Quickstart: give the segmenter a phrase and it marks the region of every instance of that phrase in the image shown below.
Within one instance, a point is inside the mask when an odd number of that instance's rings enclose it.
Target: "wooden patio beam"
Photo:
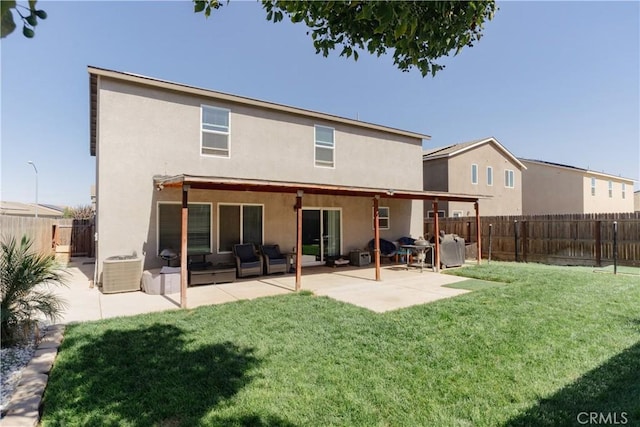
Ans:
[[[391,194],[388,189],[319,184],[251,179],[224,178],[211,176],[207,177],[184,175],[179,175],[171,177],[154,177],[154,184],[159,191],[165,188],[179,188],[183,185],[190,185],[190,189],[233,191],[246,191],[296,194],[299,189],[307,194],[362,197],[368,198],[383,194],[385,198],[411,200],[432,200],[436,199],[447,201],[473,202],[479,198],[487,198],[492,196],[483,196],[460,194],[455,194],[444,192],[416,191],[412,190],[394,190]]]

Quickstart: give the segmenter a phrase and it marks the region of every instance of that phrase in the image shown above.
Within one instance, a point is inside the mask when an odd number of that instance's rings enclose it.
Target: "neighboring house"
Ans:
[[[188,201],[188,252],[205,254],[213,264],[232,260],[232,244],[244,242],[279,244],[283,252],[291,252],[297,244],[297,196],[302,202],[302,252],[317,263],[365,247],[374,234],[372,215],[375,203],[380,203],[380,237],[391,240],[404,236],[420,237],[423,229],[423,200],[429,197],[422,190],[422,171],[420,161],[425,135],[322,113],[125,73],[90,67],[90,152],[96,157],[97,267],[100,272],[107,257],[136,253],[144,258],[144,268],[160,267],[164,261],[157,256],[164,249],[180,250],[181,244],[181,204],[184,196]]]
[[[522,215],[522,199],[521,176],[525,166],[493,137],[482,139],[429,150],[423,153],[423,190],[479,195],[477,196],[492,196],[480,201],[479,208],[480,216],[515,215]],[[450,217],[471,216],[475,215],[473,205],[465,202],[452,201],[438,203],[440,217]],[[425,217],[432,217],[431,203],[425,203]]]
[[[546,214],[568,214],[611,213],[634,212],[633,189],[634,180],[626,178],[567,165],[538,160],[519,159],[527,168],[523,175],[523,214],[527,215]]]
[[[634,192],[634,211],[639,212],[640,212],[640,190]]]
[[[37,212],[38,218],[63,218],[63,208],[57,206],[40,204],[39,205],[16,202],[10,202],[2,201],[0,204],[0,215],[30,217],[35,217]]]

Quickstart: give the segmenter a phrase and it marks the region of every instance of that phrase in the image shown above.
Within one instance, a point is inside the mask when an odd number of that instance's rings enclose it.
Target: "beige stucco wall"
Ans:
[[[522,160],[528,169],[523,172],[523,214],[527,215],[546,214],[556,214],[583,213],[584,199],[585,195],[583,189],[583,177],[581,172],[542,165],[538,163]]]
[[[640,191],[636,191],[635,193],[634,191],[634,209],[637,213],[638,212],[640,211]]]
[[[421,160],[421,140],[392,134],[273,111],[245,105],[233,104],[172,92],[148,88],[101,78],[100,83],[100,141],[104,147],[106,140],[116,156],[121,148],[132,154],[144,154],[155,169],[155,173],[172,175],[186,173],[192,174],[357,186],[417,190],[422,190]],[[202,104],[230,109],[230,158],[200,155],[200,108]],[[314,167],[314,125],[323,125],[335,128],[335,168]]]
[[[633,212],[633,181],[589,173],[588,171],[543,164],[522,160],[527,167],[523,174],[523,210],[525,215],[546,214],[599,213]],[[596,177],[596,195],[591,194],[591,177]],[[613,184],[613,196],[609,198],[608,183],[610,179]],[[622,198],[622,182],[626,183],[625,198]]]
[[[135,253],[145,255],[145,268],[161,265],[156,256],[156,207],[159,200],[180,201],[180,195],[168,189],[158,192],[153,188],[153,176],[182,174],[244,178],[414,190],[422,190],[421,140],[327,122],[236,104],[227,104],[193,96],[134,85],[100,77],[98,90],[97,155],[97,260],[99,272],[105,257]],[[295,221],[292,197],[278,194],[227,193],[224,197],[194,193],[189,201],[230,201],[265,204],[265,242],[279,243],[285,248],[292,247],[295,239]],[[304,206],[341,206],[343,210],[344,243],[343,251],[366,244],[371,237],[371,200],[359,198],[325,198],[315,201],[311,195],[304,197]],[[200,155],[200,104],[212,105],[231,109],[231,158],[219,158]],[[422,204],[398,201],[393,214],[393,231],[382,231],[383,237],[393,238],[421,232]],[[335,168],[314,168],[314,124],[335,127]]]
[[[592,174],[587,172],[583,178],[584,209],[584,213],[609,213],[630,212],[634,212],[634,206],[632,194],[633,188],[633,181],[617,179],[613,177],[605,177]],[[596,177],[596,192],[595,196],[591,196],[591,177]],[[625,182],[625,197],[622,196],[622,183]],[[609,182],[612,182],[612,191],[611,198],[609,195]]]
[[[446,169],[447,190],[452,193],[491,196],[490,198],[480,200],[480,216],[511,215],[520,215],[522,211],[521,171],[519,165],[507,157],[491,143],[487,143],[470,150],[445,159],[428,160],[424,162],[424,173],[430,177],[425,179],[425,190],[436,190],[435,185],[442,187],[442,173]],[[453,202],[439,204],[439,210],[446,209],[445,216],[452,216],[454,211],[462,211],[465,217],[468,211],[471,216],[475,215],[473,203]],[[514,188],[507,188],[504,184],[504,174],[506,169],[514,170]],[[471,164],[478,164],[478,184],[472,184],[471,177]],[[493,167],[493,185],[487,185],[487,166]],[[426,204],[424,209],[431,209],[431,204]],[[448,164],[447,168],[442,167],[443,162]]]

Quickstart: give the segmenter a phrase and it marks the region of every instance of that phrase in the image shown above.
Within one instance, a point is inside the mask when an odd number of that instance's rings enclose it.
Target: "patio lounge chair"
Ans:
[[[396,245],[393,243],[384,239],[380,239],[380,256],[390,259],[396,256],[397,250]],[[373,255],[375,247],[374,243],[374,239],[369,241],[368,246],[369,250]]]
[[[287,262],[287,258],[280,252],[279,245],[275,244],[270,244],[268,245],[260,245],[260,251],[263,257],[264,265],[265,270],[266,274],[282,273],[286,273],[288,267]]]
[[[262,274],[263,265],[262,264],[262,256],[256,252],[254,245],[250,242],[245,244],[237,244],[233,246],[233,251],[235,258],[238,277],[254,276],[258,276]]]

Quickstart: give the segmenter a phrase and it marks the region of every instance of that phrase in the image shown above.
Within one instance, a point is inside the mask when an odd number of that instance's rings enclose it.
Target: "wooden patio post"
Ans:
[[[373,214],[374,216],[374,248],[375,270],[375,280],[380,282],[380,240],[379,217],[379,200],[380,196],[376,195],[373,200],[373,204],[374,210]]]
[[[297,226],[296,229],[296,251],[295,255],[296,259],[295,263],[296,263],[295,291],[299,291],[301,287],[301,272],[302,250],[302,197],[303,193],[302,189],[297,191],[296,203],[295,207],[297,220],[296,221]]]
[[[180,304],[181,308],[187,308],[187,288],[188,274],[187,269],[188,249],[187,245],[188,227],[188,195],[189,185],[183,185],[182,190],[182,199],[181,222],[181,264],[180,269],[181,277]]]
[[[433,202],[434,226],[434,245],[435,243],[434,250],[434,268],[436,272],[439,272],[440,266],[440,257],[439,250],[440,246],[439,241],[439,229],[438,206],[438,199],[436,198]]]
[[[477,264],[480,265],[481,261],[481,226],[479,210],[479,203],[477,200],[475,203],[474,201],[474,206],[476,214],[476,237],[477,243],[476,241],[477,247]]]

